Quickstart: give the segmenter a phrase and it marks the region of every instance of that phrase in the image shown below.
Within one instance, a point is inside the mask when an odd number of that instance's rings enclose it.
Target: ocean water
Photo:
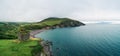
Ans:
[[[89,24],[85,26],[84,26],[69,28],[56,29],[52,30],[48,30],[36,35],[36,37],[39,37],[45,39],[43,40],[48,40],[53,42],[52,50],[54,55],[55,56],[120,56],[120,25],[110,24]]]

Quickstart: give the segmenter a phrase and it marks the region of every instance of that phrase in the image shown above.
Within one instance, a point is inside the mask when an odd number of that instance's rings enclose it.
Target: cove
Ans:
[[[52,41],[53,43],[52,49],[54,56],[120,56],[120,25],[114,24],[89,24],[85,26],[76,27],[68,28],[61,28],[52,30],[48,30],[40,33],[41,34],[37,34],[36,37],[43,38],[41,39]]]

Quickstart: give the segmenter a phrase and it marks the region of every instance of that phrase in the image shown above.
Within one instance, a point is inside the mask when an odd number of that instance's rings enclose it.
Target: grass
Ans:
[[[14,40],[0,40],[0,56],[31,56],[32,55],[31,52],[33,48],[29,46],[36,46],[37,45],[37,41],[39,40],[31,40],[23,42],[21,42]]]
[[[43,23],[51,26],[57,24],[61,24],[59,23],[63,21],[61,20],[54,20],[52,21],[53,20],[49,21],[41,22]]]
[[[57,24],[59,24],[64,20],[47,20],[45,21],[40,23],[43,23],[50,26]]]

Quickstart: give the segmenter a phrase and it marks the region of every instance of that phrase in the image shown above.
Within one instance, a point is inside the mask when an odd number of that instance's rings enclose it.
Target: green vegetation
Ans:
[[[43,50],[42,51],[43,47],[42,46],[38,44],[39,45],[34,46],[34,50],[33,48],[31,52],[32,56],[36,56],[36,55],[41,53]]]
[[[69,19],[70,18],[61,18],[51,17],[46,19],[45,19],[40,22],[28,23],[24,23],[23,21],[23,23],[9,22],[0,22],[0,39],[17,39],[18,38],[18,34],[21,30],[19,29],[24,29],[24,31],[21,32],[24,32],[25,31],[25,33],[31,30],[41,29],[47,27],[55,28],[53,27],[59,25],[61,28],[61,26],[64,27],[74,27],[82,25],[84,25],[84,24],[78,21]]]
[[[54,24],[59,24],[65,19],[63,18],[64,19],[59,18],[52,17],[45,19],[42,21],[37,23],[45,24],[51,26],[56,25]]]
[[[27,23],[22,23],[10,22],[0,22],[0,39],[17,39],[18,35],[16,34],[18,34],[18,30],[19,26],[25,24],[29,24]]]
[[[38,45],[38,40],[29,40],[30,37],[28,36],[31,34],[29,34],[31,30],[41,29],[46,28],[44,29],[48,28],[50,29],[59,28],[70,27],[74,27],[84,25],[86,25],[78,21],[69,19],[70,18],[61,18],[51,17],[49,18],[48,18],[44,20],[40,21],[42,22],[27,23],[23,23],[9,22],[0,22],[0,40],[1,38],[0,43],[0,56],[34,56],[40,53],[41,53],[42,49],[42,47],[39,43]],[[20,41],[19,43],[19,41],[15,41],[15,39],[21,40]]]
[[[74,27],[84,25],[86,25],[81,22],[67,18],[61,18],[51,17],[46,19],[45,19],[40,22],[33,23],[24,25],[23,24],[24,28],[28,29],[26,30],[30,29],[28,30],[41,29],[47,27],[51,27],[51,28],[55,26],[60,26],[60,28],[62,24],[63,26],[61,27]]]
[[[78,26],[83,25],[85,25],[83,23],[78,21],[67,18],[61,18],[52,17],[45,19],[40,22],[37,23],[40,23],[45,24],[49,26],[52,26],[58,24],[67,24],[71,22],[76,22],[80,25]]]
[[[6,23],[1,22],[0,25],[0,39],[13,39],[17,38],[16,33],[18,32],[16,30],[18,29],[15,27],[19,26],[19,24],[13,23],[8,22]]]
[[[39,53],[42,49],[42,48],[39,44],[38,46],[38,41],[36,40],[31,40],[23,42],[21,42],[14,40],[0,40],[0,56],[31,56],[35,53],[32,51],[35,51],[39,50]],[[3,43],[4,43],[4,44],[3,45]],[[36,48],[36,46],[37,46],[37,47]],[[35,47],[35,48],[34,49],[34,47]]]

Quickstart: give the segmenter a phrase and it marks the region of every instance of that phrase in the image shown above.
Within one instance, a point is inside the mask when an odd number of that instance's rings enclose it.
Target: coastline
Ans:
[[[35,35],[47,30],[48,29],[37,29],[39,30],[34,30],[30,31],[30,37],[36,38]]]
[[[43,41],[38,41],[38,42],[43,48],[43,52],[39,55],[42,56],[47,56],[45,55],[49,56],[53,56],[52,49],[51,48],[52,44],[53,43],[47,40],[41,40]],[[30,33],[30,37],[32,38],[36,38],[35,35],[47,30],[49,29],[39,29],[37,30],[32,30]]]
[[[52,44],[53,43],[47,40],[42,40],[44,41],[39,41],[39,46],[40,44],[43,48],[43,53],[42,51],[41,56],[53,56],[52,49],[51,48]],[[44,31],[52,29],[61,28],[68,28],[66,27],[61,27],[58,25],[54,25],[56,26],[42,28],[42,29],[35,30],[31,30],[30,33],[30,37],[35,38],[36,38],[35,35]],[[69,26],[72,27],[74,26]]]

